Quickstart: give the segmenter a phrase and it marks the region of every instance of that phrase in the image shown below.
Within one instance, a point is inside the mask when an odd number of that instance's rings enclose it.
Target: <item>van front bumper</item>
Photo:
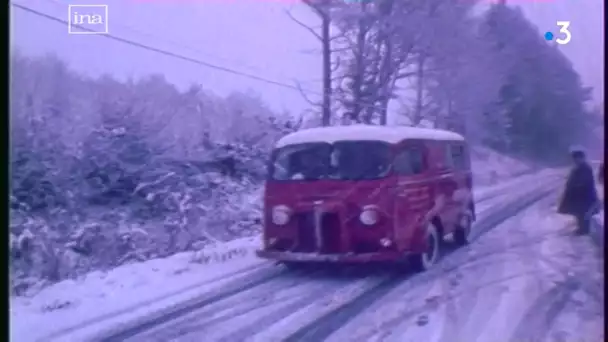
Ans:
[[[285,252],[259,250],[256,251],[256,255],[261,258],[280,261],[297,262],[336,262],[355,263],[376,262],[397,261],[402,259],[404,255],[394,251],[390,251],[371,253],[353,254],[355,253],[335,254],[303,253]]]

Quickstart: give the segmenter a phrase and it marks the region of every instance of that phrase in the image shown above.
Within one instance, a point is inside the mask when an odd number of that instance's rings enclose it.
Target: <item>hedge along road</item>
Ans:
[[[406,281],[422,285],[441,275],[434,270],[410,278],[402,272],[375,269],[370,271],[368,267],[344,268],[338,272],[334,270],[322,270],[315,273],[288,272],[279,267],[269,270],[263,270],[231,283],[214,293],[206,293],[196,299],[156,313],[141,320],[117,328],[93,340],[99,341],[152,340],[200,340],[201,336],[207,341],[233,341],[246,340],[267,327],[270,333],[280,331],[281,340],[321,340],[346,323],[353,317],[394,287]],[[551,176],[540,182],[536,182],[537,187],[533,194],[528,193],[532,190],[513,192],[504,198],[504,202],[487,208],[476,224],[475,234],[479,236],[545,195],[555,184]]]

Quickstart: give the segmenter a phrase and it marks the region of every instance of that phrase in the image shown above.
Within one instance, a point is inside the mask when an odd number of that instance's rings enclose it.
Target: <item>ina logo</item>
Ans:
[[[109,34],[108,25],[108,5],[68,5],[68,34]]]

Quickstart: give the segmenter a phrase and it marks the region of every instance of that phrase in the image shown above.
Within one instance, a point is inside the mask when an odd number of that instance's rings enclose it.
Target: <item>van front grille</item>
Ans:
[[[325,213],[322,218],[321,234],[323,241],[321,251],[321,253],[330,254],[334,254],[343,252],[341,246],[342,246],[341,239],[341,229],[339,217],[337,213]]]
[[[297,242],[293,252],[310,253],[317,252],[327,254],[341,253],[341,229],[339,217],[337,213],[324,213],[320,221],[320,230],[319,230],[321,241],[317,242],[317,234],[315,224],[315,219],[314,212],[305,212],[294,215],[297,226]]]
[[[315,252],[317,248],[316,237],[315,233],[314,212],[303,212],[295,215],[295,219],[297,227],[297,240],[295,245],[294,252],[309,253]]]

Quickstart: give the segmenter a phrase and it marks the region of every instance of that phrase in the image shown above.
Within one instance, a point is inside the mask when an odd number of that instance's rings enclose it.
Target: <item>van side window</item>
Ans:
[[[394,169],[397,174],[402,175],[414,175],[422,173],[425,169],[424,150],[420,147],[407,147],[396,156],[394,160]]]
[[[451,162],[450,166],[454,167],[454,168],[459,170],[463,170],[467,168],[467,157],[465,148],[461,145],[449,145],[448,150],[448,158]]]

